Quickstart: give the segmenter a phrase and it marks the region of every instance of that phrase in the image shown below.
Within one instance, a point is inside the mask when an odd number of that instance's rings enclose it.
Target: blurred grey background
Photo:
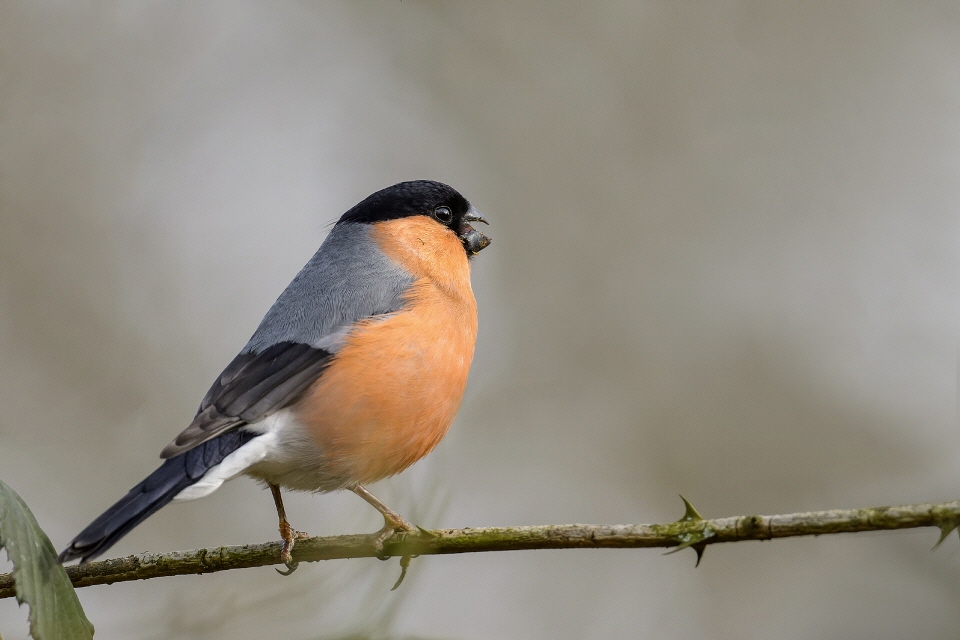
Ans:
[[[203,393],[342,212],[374,190],[405,179],[430,178],[452,183],[491,219],[493,243],[473,264],[482,325],[468,392],[453,431],[431,457],[374,491],[427,527],[671,521],[682,515],[681,492],[708,517],[949,500],[960,494],[957,388],[960,280],[960,7],[957,3],[577,2],[426,3],[406,0],[374,3],[2,2],[0,15],[0,476],[22,494],[58,547],[158,464],[158,451],[188,423]],[[696,570],[692,551],[664,557],[652,550],[529,552],[419,558],[401,590],[389,593],[398,564],[356,560],[306,565],[288,579],[267,568],[82,589],[81,600],[103,639],[335,638],[354,633],[377,638],[956,638],[960,615],[960,542],[953,538],[932,554],[935,530],[712,546]],[[254,482],[240,478],[205,500],[165,508],[117,545],[110,555],[268,541],[277,538],[273,501]],[[373,531],[379,516],[354,496],[295,495],[287,503],[293,524],[314,534]],[[0,631],[6,639],[25,636],[26,611],[0,600]]]

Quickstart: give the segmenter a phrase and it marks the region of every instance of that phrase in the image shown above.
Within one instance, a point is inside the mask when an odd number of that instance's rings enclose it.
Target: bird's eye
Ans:
[[[444,224],[448,224],[452,221],[453,217],[451,210],[448,207],[442,206],[435,209],[434,214],[438,221]]]

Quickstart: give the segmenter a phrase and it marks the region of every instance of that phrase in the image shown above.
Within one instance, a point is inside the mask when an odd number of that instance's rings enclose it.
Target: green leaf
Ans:
[[[30,634],[36,640],[70,640],[93,639],[94,627],[85,616],[75,591],[64,569],[57,560],[53,546],[20,496],[4,482],[0,481],[0,548],[6,548],[7,554],[14,566],[13,573],[17,599],[20,604],[26,603],[29,607]]]

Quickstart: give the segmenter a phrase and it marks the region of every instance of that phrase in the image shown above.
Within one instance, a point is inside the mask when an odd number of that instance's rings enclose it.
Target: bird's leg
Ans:
[[[310,536],[306,533],[294,530],[287,520],[279,486],[271,483],[268,483],[273,496],[279,519],[279,530],[282,540],[282,546],[280,558],[287,568],[286,572],[276,569],[282,575],[290,575],[296,570],[298,563],[292,559],[292,553],[297,539],[303,539]]]
[[[382,555],[383,549],[383,544],[396,533],[419,532],[418,528],[408,522],[398,514],[387,506],[361,485],[356,485],[350,489],[380,512],[383,516],[385,522],[384,526],[379,532],[374,541],[374,545],[381,559],[387,559]]]

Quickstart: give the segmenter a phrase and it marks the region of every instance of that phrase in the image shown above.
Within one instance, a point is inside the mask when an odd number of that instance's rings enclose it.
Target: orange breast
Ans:
[[[477,329],[477,310],[469,279],[469,263],[457,235],[425,216],[376,223],[371,232],[385,254],[401,263],[416,279],[407,296],[405,309],[382,320],[367,320],[350,333],[334,361],[301,402],[297,417],[309,430],[323,456],[325,472],[345,483],[369,483],[400,472],[431,451],[445,435],[460,405],[474,351]]]

